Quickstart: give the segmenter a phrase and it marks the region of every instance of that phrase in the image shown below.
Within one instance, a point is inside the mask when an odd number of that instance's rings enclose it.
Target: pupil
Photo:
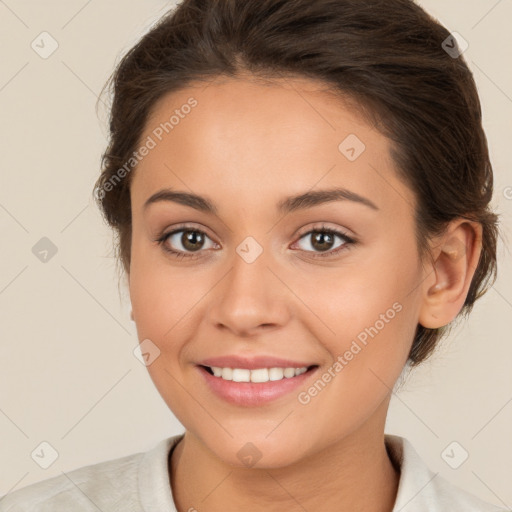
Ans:
[[[182,239],[183,246],[190,250],[195,251],[193,250],[197,250],[201,247],[197,247],[197,243],[202,241],[202,235],[199,233],[195,231],[187,231],[189,232],[184,232]]]
[[[320,245],[319,249],[323,249],[326,250],[330,248],[331,247],[326,247],[325,244],[327,243],[328,246],[332,245],[333,240],[331,239],[333,238],[331,234],[327,233],[325,233],[317,232],[314,237],[314,246],[318,241]],[[327,242],[325,240],[327,237],[328,241]]]

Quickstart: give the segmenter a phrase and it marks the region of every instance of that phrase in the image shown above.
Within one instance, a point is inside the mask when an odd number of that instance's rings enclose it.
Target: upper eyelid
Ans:
[[[325,223],[321,224],[323,225],[306,228],[304,230],[300,230],[297,236],[300,238],[305,235],[314,232],[331,231],[335,232],[339,236],[344,236],[350,239],[356,239],[351,234],[347,233],[347,230],[343,228],[333,227],[326,225]]]
[[[210,236],[207,228],[189,225],[177,225],[179,226],[173,228],[168,231],[164,230],[160,233],[162,233],[161,237],[167,237],[178,232],[185,231],[195,231],[203,233],[209,237],[211,239],[213,238]]]
[[[296,236],[304,236],[304,235],[314,231],[330,230],[339,232],[341,234],[346,234],[347,238],[352,236],[348,233],[345,232],[348,231],[344,228],[332,227],[327,225],[321,222],[321,226],[316,226],[300,229]],[[195,225],[178,225],[166,233],[164,229],[161,236],[173,234],[177,232],[186,230],[203,232],[205,234],[209,236],[207,228],[194,226]]]

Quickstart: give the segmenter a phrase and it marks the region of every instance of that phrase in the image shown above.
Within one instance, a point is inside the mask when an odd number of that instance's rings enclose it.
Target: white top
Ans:
[[[99,512],[112,512],[116,511],[131,512],[176,512],[169,480],[168,467],[169,452],[174,448],[183,434],[162,440],[151,450],[83,467],[24,487],[0,498],[0,512]],[[389,455],[401,470],[397,496],[393,512],[504,512],[504,509],[485,503],[478,498],[451,484],[441,476],[430,471],[408,440],[399,436],[385,435]]]

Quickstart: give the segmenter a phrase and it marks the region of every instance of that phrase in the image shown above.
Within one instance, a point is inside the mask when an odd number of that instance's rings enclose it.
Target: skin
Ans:
[[[276,79],[270,86],[244,76],[217,80],[206,87],[199,83],[165,96],[155,106],[141,141],[193,96],[199,104],[139,162],[130,187],[133,226],[129,283],[133,314],[140,340],[150,339],[162,352],[147,368],[161,396],[187,431],[174,452],[168,469],[178,511],[299,510],[390,512],[394,506],[399,476],[387,455],[384,440],[384,426],[392,388],[405,365],[417,323],[433,328],[448,324],[462,308],[481,249],[481,226],[457,218],[442,236],[432,241],[433,260],[421,263],[414,237],[414,194],[396,175],[387,140],[355,111],[323,90],[318,83],[304,79]],[[295,391],[259,408],[228,404],[209,390],[195,366],[202,359],[221,355],[262,354],[311,362],[320,366],[298,391],[305,391],[343,355],[362,331],[375,323],[396,302],[402,308],[308,404],[301,404]],[[289,195],[342,186],[373,201],[379,210],[348,200],[334,201],[282,215],[275,205]],[[194,258],[174,258],[153,240],[184,221],[208,235],[197,251],[187,250]],[[218,208],[217,216],[174,202],[158,202],[143,210],[144,201],[164,187],[208,197]],[[309,231],[324,224],[358,240],[336,255],[314,258],[322,253]],[[350,134],[355,134],[367,147],[355,161],[349,161],[337,147]],[[250,235],[264,250],[250,265],[235,250]],[[236,453],[250,441],[263,456],[251,467],[246,467]],[[179,234],[165,244],[185,253]],[[345,242],[336,236],[326,251],[333,251]]]

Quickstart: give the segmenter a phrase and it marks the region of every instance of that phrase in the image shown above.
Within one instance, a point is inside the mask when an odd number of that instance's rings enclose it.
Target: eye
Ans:
[[[194,253],[199,252],[204,249],[215,247],[218,245],[211,240],[205,232],[196,228],[185,226],[182,226],[170,232],[159,235],[155,242],[162,246],[163,250],[179,258],[193,258],[197,257]],[[206,240],[210,240],[211,244],[210,247],[205,247]]]
[[[312,252],[317,254],[312,254],[313,257],[331,257],[349,248],[349,246],[356,243],[355,239],[348,236],[344,233],[335,229],[324,226],[321,226],[310,230],[301,236],[299,240],[307,240],[305,251],[308,252]],[[335,245],[335,238],[342,240],[338,245]]]
[[[200,256],[202,250],[210,248],[217,248],[220,246],[212,241],[204,231],[190,226],[180,226],[170,232],[161,234],[156,238],[155,242],[162,246],[162,249],[171,255],[178,258],[189,258],[194,259]],[[299,240],[309,240],[302,250],[309,253],[315,258],[325,258],[334,256],[356,243],[356,240],[342,232],[322,225],[323,226],[316,227],[301,235]],[[335,238],[340,240],[339,244],[335,245]],[[210,240],[210,246],[205,242]]]

